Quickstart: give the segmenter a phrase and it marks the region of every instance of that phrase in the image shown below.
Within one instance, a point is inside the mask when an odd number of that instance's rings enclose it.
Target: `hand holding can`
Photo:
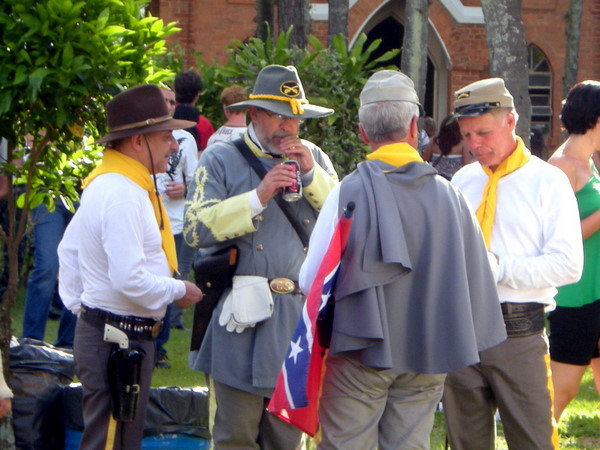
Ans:
[[[295,182],[291,185],[283,188],[283,193],[282,195],[283,199],[289,202],[296,201],[302,198],[302,191],[301,176],[300,167],[298,162],[294,160],[287,160],[282,163],[292,166],[294,170],[295,178]]]

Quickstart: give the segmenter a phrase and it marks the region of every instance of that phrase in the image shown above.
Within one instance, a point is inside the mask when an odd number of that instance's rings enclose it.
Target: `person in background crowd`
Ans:
[[[185,280],[189,278],[192,261],[194,254],[194,249],[188,245],[183,238],[183,224],[185,200],[198,160],[198,150],[194,137],[188,132],[184,130],[173,130],[173,136],[177,142],[179,148],[170,155],[166,172],[156,174],[158,190],[170,221],[175,241],[178,263],[178,273],[175,274],[175,278]],[[157,346],[157,368],[170,368],[167,352],[164,346],[169,339],[171,327],[183,330],[182,311],[175,302],[168,305],[163,322],[163,327],[156,340]],[[170,87],[161,88],[169,113],[173,116],[175,108],[175,95]]]
[[[4,418],[12,409],[12,401],[13,395],[12,391],[6,382],[4,375],[2,356],[0,351],[0,419]]]
[[[531,154],[515,131],[518,115],[514,108],[514,100],[501,78],[491,78],[475,82],[455,92],[454,109],[464,140],[477,161],[464,167],[453,176],[452,183],[460,189],[477,215],[489,253],[489,260],[495,277],[508,337],[504,342],[480,353],[481,362],[448,374],[444,388],[443,403],[449,440],[453,449],[495,449],[496,426],[495,413],[499,410],[509,448],[558,449],[558,433],[552,410],[552,383],[549,364],[548,343],[544,328],[544,310],[555,306],[556,287],[577,281],[581,276],[583,256],[576,201],[566,176],[559,170]]]
[[[372,148],[366,159],[331,192],[319,216],[300,275],[300,285],[307,293],[327,246],[318,243],[329,242],[335,222],[349,202],[356,203],[353,223],[337,276],[331,344],[327,358],[319,409],[322,438],[318,449],[403,449],[428,448],[436,408],[441,398],[445,373],[479,361],[478,351],[495,345],[506,338],[498,299],[493,293],[494,280],[487,262],[487,254],[476,219],[462,195],[423,161],[416,150],[420,104],[412,80],[400,71],[383,70],[371,75],[360,94],[359,131],[363,141]]]
[[[224,89],[221,94],[221,103],[223,106],[223,112],[228,120],[209,138],[207,146],[219,141],[232,141],[243,136],[247,130],[246,121],[246,110],[239,110],[231,111],[227,109],[227,106],[247,100],[248,96],[246,91],[242,86],[234,85]]]
[[[550,347],[552,378],[555,391],[554,400],[554,414],[557,422],[566,407],[577,394],[586,367],[592,366],[596,388],[600,394],[600,196],[600,176],[591,159],[600,145],[600,81],[585,81],[575,85],[570,91],[562,106],[561,121],[569,136],[550,158],[549,163],[559,168],[567,175],[578,202],[584,250],[584,267],[580,282],[560,287],[556,298],[557,308],[549,314],[550,332]]]
[[[22,336],[44,341],[46,326],[52,302],[57,294],[58,276],[59,267],[57,249],[65,231],[74,213],[58,198],[54,210],[49,212],[47,205],[42,204],[33,209],[31,216],[33,227],[34,264],[27,283],[23,321],[23,329]],[[59,335],[53,345],[59,347],[71,348],[73,344],[76,316],[65,308],[60,315]]]
[[[199,75],[193,70],[188,70],[177,74],[174,82],[175,94],[177,104],[173,116],[174,118],[197,122],[194,126],[187,128],[186,131],[190,132],[196,140],[197,145],[200,152],[206,148],[208,140],[214,132],[214,128],[208,119],[200,114],[196,105],[200,95],[202,87],[202,81]]]
[[[419,129],[418,138],[417,149],[422,156],[435,134],[435,123],[434,119],[429,117],[419,119]],[[434,131],[430,134],[432,130]]]
[[[530,143],[531,149],[532,154],[544,160],[547,160],[546,148],[543,131],[539,126],[537,126],[532,128],[531,133]]]
[[[186,207],[184,235],[190,245],[202,248],[235,244],[238,248],[238,263],[232,289],[226,289],[214,310],[200,350],[190,355],[190,365],[193,369],[210,374],[212,393],[216,399],[216,412],[212,434],[215,449],[243,448],[248,449],[295,449],[300,447],[301,432],[265,410],[266,402],[271,395],[291,337],[301,313],[305,299],[297,285],[298,274],[305,255],[306,244],[300,234],[310,234],[318,213],[330,190],[338,181],[330,160],[320,148],[298,136],[301,120],[332,115],[333,110],[308,103],[298,73],[293,66],[269,65],[259,72],[250,100],[228,106],[229,110],[247,109],[251,122],[243,140],[215,143],[202,153]],[[280,206],[274,197],[281,197],[282,189],[295,184],[297,178],[291,164],[281,164],[287,160],[297,161],[301,175],[302,197],[289,205]],[[244,154],[266,172],[262,179],[254,172]],[[244,311],[252,315],[242,320]],[[289,217],[285,216],[282,207],[289,211]],[[244,289],[244,282],[253,282]],[[232,305],[233,294],[238,301]]]
[[[191,122],[172,119],[159,87],[149,84],[130,88],[118,94],[106,104],[109,133],[96,142],[107,144],[102,161],[84,181],[80,206],[66,230],[59,247],[59,289],[64,305],[78,315],[74,344],[76,373],[82,384],[82,409],[84,428],[80,444],[85,450],[129,450],[140,449],[156,349],[155,339],[158,334],[168,304],[176,300],[181,307],[188,307],[200,301],[203,293],[194,283],[172,277],[178,266],[175,245],[169,219],[150,175],[167,171],[170,154],[179,149],[171,130],[189,127]]]
[[[435,167],[439,174],[449,180],[462,166],[469,163],[471,158],[468,148],[464,142],[461,134],[457,119],[452,114],[443,119],[440,125],[439,132],[431,141],[423,155],[423,159]]]

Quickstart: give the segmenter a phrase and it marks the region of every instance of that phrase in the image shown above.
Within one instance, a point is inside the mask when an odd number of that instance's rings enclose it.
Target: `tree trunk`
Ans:
[[[347,30],[349,10],[349,0],[329,0],[328,32],[328,45],[331,46],[333,37],[338,34],[342,34],[344,38],[344,42],[348,44],[348,30]]]
[[[279,32],[287,31],[291,25],[293,29],[290,41],[290,46],[296,46],[300,48],[306,48],[308,41],[308,37],[310,25],[309,4],[309,0],[279,0],[278,13]]]
[[[260,39],[264,41],[271,38],[270,32],[273,28],[274,13],[273,0],[256,0],[256,8],[257,14],[255,20],[257,27],[256,36]]]
[[[413,80],[419,99],[423,102],[425,97],[427,66],[428,17],[428,10],[431,0],[406,0],[405,13],[403,46],[401,57],[401,67],[402,71]]]
[[[569,9],[566,18],[566,52],[564,64],[563,89],[563,98],[565,98],[573,85],[577,83],[579,58],[579,48],[582,8],[583,0],[570,0]]]
[[[527,44],[525,40],[523,23],[521,17],[521,0],[481,0],[486,28],[491,76],[503,78],[508,89],[514,97],[515,107],[519,115],[519,121],[517,125],[517,134],[522,137],[526,144],[529,145],[529,138],[531,118],[531,103],[529,95],[529,78]]]

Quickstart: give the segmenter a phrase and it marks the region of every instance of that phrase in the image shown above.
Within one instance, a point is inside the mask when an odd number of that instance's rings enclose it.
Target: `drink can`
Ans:
[[[294,160],[287,160],[282,164],[287,164],[292,166],[294,168],[296,181],[293,184],[283,189],[283,199],[289,202],[299,200],[302,196],[301,174],[300,167],[298,162]]]

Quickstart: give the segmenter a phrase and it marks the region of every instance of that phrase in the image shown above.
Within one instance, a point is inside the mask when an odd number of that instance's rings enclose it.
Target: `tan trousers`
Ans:
[[[445,374],[430,375],[409,373],[405,374],[395,374],[388,371],[375,370],[351,359],[327,356],[323,390],[319,409],[322,437],[318,449],[365,450],[378,448],[382,450],[428,449],[431,431],[433,426],[435,410],[441,398]]]
[[[448,374],[444,389],[443,404],[447,429],[452,449],[459,450],[465,449],[482,450],[495,448],[496,426],[494,416],[497,409],[500,413],[506,440],[511,450],[533,449],[538,450],[558,448],[558,433],[552,410],[552,389],[547,340],[545,333],[525,337],[510,338],[498,345],[481,353],[481,363]]]

